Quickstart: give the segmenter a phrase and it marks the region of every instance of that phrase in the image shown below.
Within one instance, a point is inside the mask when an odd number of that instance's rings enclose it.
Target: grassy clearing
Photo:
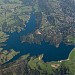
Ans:
[[[74,48],[69,55],[69,59],[72,61],[75,61],[75,48]]]

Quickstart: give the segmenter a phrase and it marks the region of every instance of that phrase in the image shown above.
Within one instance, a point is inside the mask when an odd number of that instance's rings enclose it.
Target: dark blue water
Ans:
[[[68,46],[63,43],[62,42],[58,48],[57,49],[54,45],[50,45],[50,44],[43,41],[42,43],[41,41],[41,45],[33,44],[25,43],[21,43],[20,38],[20,36],[29,34],[30,33],[34,31],[36,27],[36,26],[35,16],[32,12],[31,17],[28,23],[27,22],[27,27],[24,29],[26,30],[24,30],[19,33],[15,32],[10,34],[9,38],[6,43],[7,45],[4,47],[3,48],[8,50],[13,49],[17,51],[20,51],[20,54],[19,54],[13,58],[13,59],[8,62],[10,62],[17,59],[21,56],[25,54],[29,54],[28,53],[32,56],[37,56],[41,54],[44,54],[43,60],[46,62],[51,61],[55,61],[60,60],[67,59],[69,54],[73,48],[73,46]]]

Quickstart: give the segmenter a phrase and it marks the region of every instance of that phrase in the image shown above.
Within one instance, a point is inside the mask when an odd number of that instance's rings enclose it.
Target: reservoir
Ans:
[[[29,21],[26,26],[25,30],[22,31],[18,33],[19,32],[10,33],[10,34],[9,38],[6,42],[7,45],[3,47],[3,48],[7,50],[14,49],[15,51],[19,51],[21,52],[17,55],[11,60],[9,62],[13,61],[17,59],[21,56],[29,53],[31,56],[37,56],[41,54],[45,55],[44,56],[43,59],[45,62],[54,61],[62,60],[67,59],[69,54],[73,48],[75,46],[70,46],[66,45],[63,43],[62,42],[58,48],[57,49],[54,45],[50,45],[49,43],[43,41],[42,40],[41,45],[37,44],[21,43],[20,38],[20,36],[27,35],[29,33],[31,33],[35,30],[36,26],[35,16],[32,12],[31,17]]]

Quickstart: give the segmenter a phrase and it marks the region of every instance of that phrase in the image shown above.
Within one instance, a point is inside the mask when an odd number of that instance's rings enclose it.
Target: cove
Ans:
[[[36,44],[22,43],[21,44],[20,37],[20,36],[25,35],[26,35],[33,32],[36,28],[36,24],[34,12],[33,14],[32,12],[31,17],[28,23],[27,24],[26,28],[24,28],[26,29],[20,32],[21,33],[13,32],[15,33],[10,33],[10,34],[9,38],[6,42],[7,45],[3,47],[4,49],[8,50],[13,49],[17,51],[20,51],[20,53],[14,57],[14,58],[7,62],[11,62],[15,60],[16,60],[21,56],[29,53],[31,57],[32,56],[37,56],[41,54],[43,54],[44,55],[43,60],[44,61],[46,62],[55,61],[67,59],[69,54],[73,48],[75,46],[70,45],[72,46],[65,45],[64,43],[61,43],[59,47],[57,49],[54,45],[50,45],[49,43],[43,41],[42,40],[41,45]]]

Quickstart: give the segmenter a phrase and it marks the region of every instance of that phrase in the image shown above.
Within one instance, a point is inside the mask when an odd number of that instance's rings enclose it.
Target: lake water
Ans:
[[[43,41],[42,43],[41,41],[41,45],[33,44],[25,43],[21,43],[20,38],[20,36],[24,35],[28,35],[26,34],[33,32],[35,30],[36,26],[35,16],[32,12],[31,17],[29,21],[30,22],[28,22],[26,27],[25,30],[24,30],[19,33],[15,32],[10,34],[9,38],[6,43],[7,45],[4,47],[3,48],[8,50],[13,49],[17,51],[20,51],[20,54],[16,55],[13,59],[8,62],[10,62],[17,59],[21,56],[25,54],[31,53],[29,54],[32,56],[37,56],[41,54],[45,54],[44,55],[43,59],[45,62],[54,61],[60,60],[67,59],[69,54],[73,48],[73,46],[68,46],[63,43],[62,42],[58,48],[57,49],[54,45],[50,45],[50,44]]]

